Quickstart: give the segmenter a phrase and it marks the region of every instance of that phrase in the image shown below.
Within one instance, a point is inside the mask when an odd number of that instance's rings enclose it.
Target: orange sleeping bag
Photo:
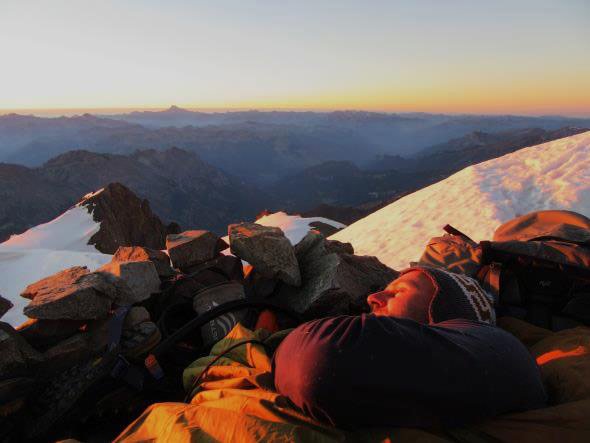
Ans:
[[[227,336],[213,347],[211,355],[197,360],[184,371],[183,382],[189,391],[193,382],[213,359],[235,344],[245,340],[258,339],[266,344],[248,343],[233,349],[217,361],[208,371],[190,403],[160,403],[152,405],[127,427],[115,441],[121,442],[152,441],[224,441],[253,442],[257,441],[314,442],[350,441],[369,442],[385,441],[406,442],[495,442],[499,441],[538,442],[590,442],[590,328],[581,327],[556,333],[536,327],[515,319],[506,318],[499,321],[499,325],[515,335],[528,347],[539,363],[552,406],[537,410],[500,416],[466,428],[435,431],[403,428],[359,429],[353,432],[340,430],[314,421],[292,408],[286,398],[276,393],[273,387],[270,356],[265,349],[277,347],[285,332],[272,335],[262,329],[253,332],[238,324]]]

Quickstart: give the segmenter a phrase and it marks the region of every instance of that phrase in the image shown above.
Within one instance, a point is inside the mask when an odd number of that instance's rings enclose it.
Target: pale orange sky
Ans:
[[[361,109],[400,112],[498,113],[590,115],[590,2],[584,0],[448,1],[421,0],[409,1],[207,1],[106,0],[102,2],[54,0],[46,3],[27,0],[5,0],[0,3],[0,111],[33,109],[164,108],[173,105],[202,109]]]

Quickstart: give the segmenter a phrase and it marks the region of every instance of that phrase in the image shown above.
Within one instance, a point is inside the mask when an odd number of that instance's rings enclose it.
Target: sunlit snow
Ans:
[[[83,206],[76,205],[52,221],[32,228],[22,234],[14,235],[8,240],[0,245],[0,293],[15,305],[1,319],[15,326],[27,319],[22,313],[22,309],[30,301],[19,296],[27,285],[71,266],[87,266],[91,271],[110,261],[111,256],[98,252],[94,246],[87,244],[90,237],[99,230],[101,224],[94,221],[87,208]]]
[[[352,243],[357,254],[374,255],[387,265],[396,269],[407,267],[410,261],[418,260],[426,244],[431,237],[442,235],[442,227],[447,224],[452,225],[477,241],[490,239],[498,225],[512,218],[535,210],[552,209],[567,209],[590,217],[590,131],[577,135],[526,148],[513,153],[466,168],[444,180],[407,196],[358,221],[333,235],[332,239]]]
[[[289,215],[283,212],[277,212],[262,217],[256,221],[256,223],[265,226],[279,227],[284,232],[286,237],[290,240],[291,244],[295,245],[300,242],[311,229],[314,229],[311,223],[318,222],[324,223],[339,229],[347,227],[341,223],[322,217],[303,217],[296,215]]]
[[[299,243],[308,232],[314,228],[310,223],[319,222],[324,223],[339,229],[343,229],[347,225],[322,217],[302,217],[298,215],[289,215],[284,212],[276,212],[262,217],[254,222],[263,226],[276,227],[281,229],[293,246]],[[229,244],[229,235],[222,238]],[[230,254],[229,248],[222,253]]]

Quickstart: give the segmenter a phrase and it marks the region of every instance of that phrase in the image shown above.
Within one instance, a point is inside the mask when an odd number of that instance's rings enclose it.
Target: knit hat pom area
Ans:
[[[495,324],[496,320],[493,297],[484,290],[476,280],[465,275],[452,273],[438,268],[420,267],[413,267],[402,271],[401,275],[414,271],[419,271],[424,273],[436,283],[437,291],[430,304],[429,311],[429,320],[431,324],[458,318]]]

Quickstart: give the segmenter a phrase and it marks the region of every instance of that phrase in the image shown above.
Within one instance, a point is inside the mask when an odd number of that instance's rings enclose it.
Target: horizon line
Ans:
[[[374,108],[350,107],[334,108],[312,107],[212,107],[202,107],[170,105],[168,106],[138,106],[94,107],[50,107],[28,108],[0,108],[0,117],[11,114],[41,116],[35,114],[43,114],[56,116],[71,117],[78,115],[89,114],[106,115],[114,113],[131,112],[160,112],[175,108],[195,112],[209,113],[254,112],[309,112],[320,113],[343,112],[360,112],[390,114],[414,114],[466,116],[502,116],[547,117],[590,118],[590,111],[554,113],[508,111],[498,112],[491,111],[485,112],[404,110],[393,110]]]

